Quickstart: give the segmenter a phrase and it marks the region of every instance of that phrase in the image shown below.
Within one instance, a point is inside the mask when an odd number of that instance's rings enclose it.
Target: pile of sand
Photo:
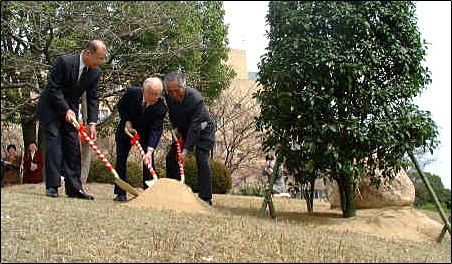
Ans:
[[[123,204],[124,206],[151,209],[165,209],[177,211],[183,211],[193,213],[209,214],[212,209],[207,203],[201,200],[197,195],[193,193],[190,187],[177,180],[165,178],[158,179],[154,185],[147,189],[135,198]]]
[[[390,208],[368,209],[357,210],[357,216],[349,219],[336,219],[332,225],[326,226],[337,231],[352,232],[374,235],[385,238],[389,238],[395,240],[430,241],[438,237],[444,225],[433,220],[417,210],[410,207],[394,207]]]

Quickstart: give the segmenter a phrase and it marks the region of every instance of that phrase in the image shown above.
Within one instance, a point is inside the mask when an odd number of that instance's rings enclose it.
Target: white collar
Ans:
[[[80,57],[80,61],[79,72],[80,74],[82,70],[85,65],[84,64],[82,58],[82,52],[79,57]]]

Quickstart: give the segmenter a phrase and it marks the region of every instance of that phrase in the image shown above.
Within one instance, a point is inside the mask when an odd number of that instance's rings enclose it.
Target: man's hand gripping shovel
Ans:
[[[144,162],[148,168],[153,178],[153,180],[151,180],[145,181],[145,184],[149,187],[150,187],[155,184],[155,183],[158,179],[157,175],[155,171],[152,166],[151,162],[149,162],[149,160],[145,158],[145,153],[139,142],[140,137],[139,136],[137,132],[135,131],[133,136],[126,128],[125,130],[126,134],[130,136],[132,139],[131,138],[131,143],[132,145],[136,145],[138,149],[139,150]]]
[[[114,181],[121,189],[134,195],[135,197],[139,195],[139,193],[131,186],[126,182],[121,179],[115,170],[105,157],[103,153],[99,151],[97,147],[86,133],[86,128],[83,124],[79,124],[76,119],[72,116],[72,123],[74,126],[80,133],[82,140],[84,140],[88,142],[91,147],[96,153],[98,156],[104,163],[109,170],[113,175],[115,179],[114,180]]]

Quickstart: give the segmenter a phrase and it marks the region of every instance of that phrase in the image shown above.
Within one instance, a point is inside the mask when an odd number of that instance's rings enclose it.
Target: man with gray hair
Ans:
[[[117,105],[119,114],[121,119],[115,135],[117,159],[115,169],[122,180],[128,183],[127,172],[127,160],[131,147],[131,138],[126,132],[132,135],[138,133],[140,138],[139,141],[146,153],[145,159],[150,162],[155,171],[154,157],[153,153],[159,141],[163,131],[163,121],[167,111],[165,106],[161,97],[163,86],[161,79],[157,77],[149,77],[144,82],[142,88],[133,86],[128,89],[122,96]],[[127,201],[126,192],[115,184],[114,192],[117,196],[113,200],[122,202]],[[143,189],[149,188],[144,182],[153,179],[144,161],[143,163]]]
[[[198,196],[210,205],[212,205],[212,181],[209,160],[209,152],[214,147],[215,137],[214,125],[202,96],[197,90],[186,86],[185,76],[179,72],[172,72],[165,76],[165,85],[168,92],[165,96],[171,124],[177,137],[183,139],[183,150],[178,159],[184,166],[187,153],[195,150],[195,154],[198,171],[198,181],[200,189]],[[175,157],[176,153],[176,147],[173,143],[166,158],[166,163],[167,177],[180,180],[180,171]]]

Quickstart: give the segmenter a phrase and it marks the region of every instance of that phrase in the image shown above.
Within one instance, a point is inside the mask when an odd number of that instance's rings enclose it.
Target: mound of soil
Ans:
[[[410,207],[388,207],[386,208],[357,210],[357,216],[350,219],[342,219],[344,218],[335,219],[334,223],[327,227],[337,231],[363,233],[377,236],[394,240],[431,241],[436,239],[439,235],[442,229],[443,225],[421,213],[420,211]]]
[[[123,204],[124,206],[151,209],[164,209],[173,210],[178,212],[183,211],[191,213],[209,214],[212,209],[194,193],[192,192],[191,188],[177,180],[165,178],[158,179],[154,185],[147,189],[135,198]]]

